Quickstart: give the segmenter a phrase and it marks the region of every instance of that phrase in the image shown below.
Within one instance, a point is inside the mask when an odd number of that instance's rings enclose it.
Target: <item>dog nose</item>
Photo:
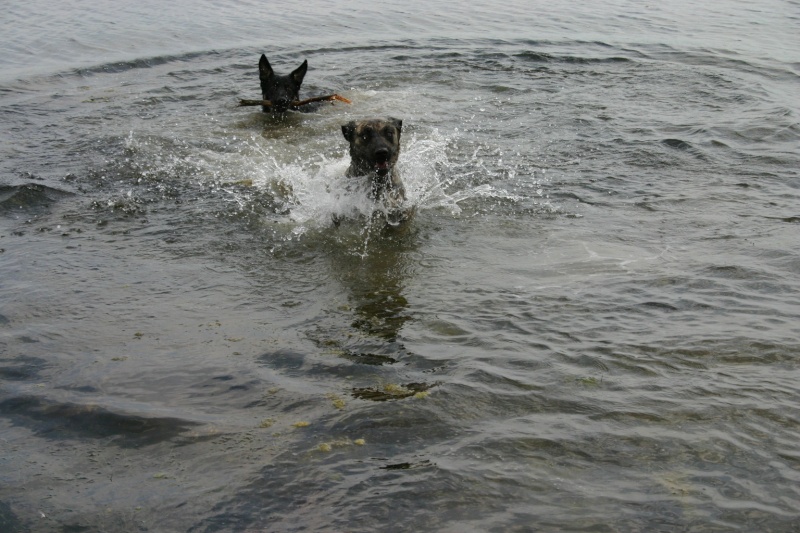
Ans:
[[[375,156],[377,161],[380,162],[384,162],[388,160],[390,154],[388,149],[386,148],[381,148],[377,150],[376,149]]]
[[[291,102],[288,98],[281,98],[276,100],[274,104],[280,108],[284,109],[288,108]]]

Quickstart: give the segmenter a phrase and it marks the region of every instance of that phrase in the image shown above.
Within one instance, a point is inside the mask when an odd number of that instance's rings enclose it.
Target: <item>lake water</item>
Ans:
[[[789,0],[645,3],[627,1],[573,2],[265,2],[52,2],[10,0],[0,20],[0,518],[2,532],[161,531],[712,532],[800,532],[800,3]],[[371,219],[376,206],[346,186],[347,146],[339,127],[351,119],[388,115],[404,120],[400,169],[416,218],[398,231]],[[264,52],[280,74],[310,62],[301,97],[337,92],[352,100],[276,117],[236,102],[260,97],[257,62]],[[338,228],[331,216],[347,215]]]

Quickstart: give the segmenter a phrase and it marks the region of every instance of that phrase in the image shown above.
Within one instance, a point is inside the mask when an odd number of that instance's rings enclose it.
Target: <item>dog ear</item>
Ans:
[[[308,63],[307,65],[307,60],[304,60],[300,67],[299,67],[291,73],[291,77],[295,84],[299,86],[302,82],[307,71]]]
[[[341,128],[344,136],[347,141],[352,142],[354,138],[356,125],[355,120],[341,126]]]
[[[388,117],[387,121],[393,126],[397,129],[398,138],[400,137],[402,126],[402,119],[392,118],[394,117]]]
[[[273,74],[273,70],[266,56],[263,53],[259,62],[259,73],[261,79],[265,79],[271,77]]]

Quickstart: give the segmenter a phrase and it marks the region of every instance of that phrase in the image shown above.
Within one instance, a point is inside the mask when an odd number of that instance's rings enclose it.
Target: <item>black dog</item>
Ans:
[[[351,163],[346,173],[347,177],[366,177],[369,181],[369,194],[374,200],[382,201],[388,210],[390,216],[389,221],[395,223],[408,219],[412,212],[401,208],[406,197],[405,190],[396,168],[400,147],[402,120],[390,117],[385,119],[372,119],[350,122],[342,126],[343,135],[350,143]]]
[[[268,100],[273,104],[271,108],[261,106],[264,111],[272,111],[276,113],[283,113],[287,111],[293,101],[299,100],[299,90],[307,70],[308,65],[306,60],[295,70],[288,75],[284,76],[275,74],[266,56],[263,53],[259,62],[259,74],[263,99]]]

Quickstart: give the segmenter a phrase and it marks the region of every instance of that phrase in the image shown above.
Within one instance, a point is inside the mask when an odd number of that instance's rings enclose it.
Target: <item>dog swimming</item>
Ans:
[[[263,100],[268,100],[272,103],[271,107],[262,106],[263,111],[271,111],[277,114],[282,114],[286,112],[292,103],[299,100],[299,90],[307,71],[308,64],[306,60],[296,69],[287,75],[279,75],[274,72],[266,56],[262,53],[259,63],[259,74]]]
[[[346,172],[346,177],[366,179],[370,198],[383,204],[387,214],[387,222],[396,225],[409,219],[413,210],[403,207],[406,197],[405,190],[396,166],[400,151],[400,142],[402,127],[402,120],[390,117],[351,121],[341,127],[345,139],[349,142],[350,164]]]

